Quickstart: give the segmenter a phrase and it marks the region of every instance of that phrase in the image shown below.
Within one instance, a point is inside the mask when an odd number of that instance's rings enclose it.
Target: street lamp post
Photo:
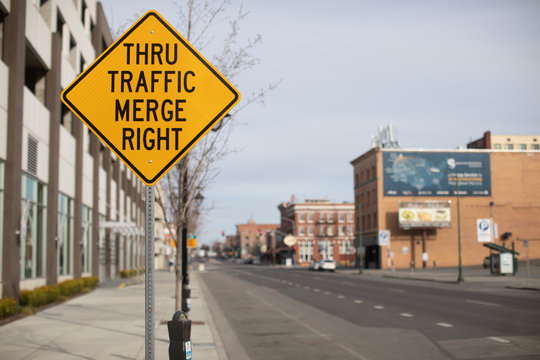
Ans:
[[[457,193],[457,205],[458,227],[458,255],[459,259],[458,268],[458,276],[457,283],[462,282],[464,281],[462,271],[462,260],[461,241],[461,237],[460,216],[460,198],[459,181],[457,173],[455,174]]]

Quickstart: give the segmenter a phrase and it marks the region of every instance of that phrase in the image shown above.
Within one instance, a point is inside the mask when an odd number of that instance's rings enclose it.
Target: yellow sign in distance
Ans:
[[[222,75],[163,18],[156,11],[149,11],[143,16],[102,54],[63,91],[61,99],[144,183],[150,186],[154,184],[239,102],[240,94],[228,80]]]
[[[187,244],[187,248],[197,248],[197,239],[195,238],[188,238],[187,241],[186,246]]]

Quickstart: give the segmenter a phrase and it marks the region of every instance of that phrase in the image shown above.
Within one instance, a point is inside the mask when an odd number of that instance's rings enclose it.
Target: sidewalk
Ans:
[[[540,262],[536,260],[530,263],[530,277],[528,277],[527,268],[525,263],[519,262],[519,270],[514,276],[510,275],[500,276],[490,275],[489,269],[485,269],[481,266],[463,267],[462,272],[462,276],[464,280],[463,284],[480,285],[501,288],[519,289],[540,291]],[[443,283],[457,283],[458,273],[458,269],[454,267],[452,268],[442,268],[436,269],[432,268],[402,269],[396,269],[393,271],[390,269],[381,270],[363,269],[363,275],[375,277],[394,278],[408,280],[433,281]],[[338,270],[338,272],[353,274],[359,274],[357,269],[351,270],[347,269],[345,270]]]
[[[38,359],[42,360],[81,359],[145,359],[145,296],[144,275],[136,285],[122,286],[123,281],[117,280],[106,282],[92,292],[0,327],[0,359]],[[224,350],[202,294],[197,271],[190,271],[191,307],[189,317],[192,321],[192,353],[194,358],[214,360],[225,359]],[[167,326],[167,321],[171,320],[174,313],[174,274],[164,271],[155,271],[155,359],[168,359],[169,340]]]

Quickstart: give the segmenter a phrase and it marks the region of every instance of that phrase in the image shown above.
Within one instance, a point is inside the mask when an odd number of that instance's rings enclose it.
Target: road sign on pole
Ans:
[[[149,11],[103,53],[64,90],[61,99],[146,185],[152,186],[237,104],[241,94],[194,48],[165,20],[156,11]]]
[[[491,221],[490,219],[477,219],[477,241],[480,242],[492,242],[492,238]]]
[[[146,359],[154,359],[154,268],[154,184],[232,109],[240,101],[240,93],[193,47],[164,19],[156,11],[149,11],[108,48],[62,92],[61,98],[68,108],[72,111],[148,186],[146,190],[146,250],[145,303],[146,307],[145,328],[145,341]]]

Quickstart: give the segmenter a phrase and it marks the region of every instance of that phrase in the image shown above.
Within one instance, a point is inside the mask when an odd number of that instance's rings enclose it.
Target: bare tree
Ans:
[[[183,233],[195,233],[199,224],[202,206],[199,195],[212,184],[219,172],[217,164],[231,152],[227,144],[236,122],[236,114],[247,106],[257,102],[263,102],[266,93],[274,89],[280,82],[267,85],[249,95],[243,94],[243,101],[234,109],[181,160],[163,177],[160,183],[163,193],[156,196],[156,201],[162,208],[171,234],[176,234],[175,239],[177,245],[175,307],[178,311],[182,306],[182,283],[180,253],[180,245]],[[257,35],[252,39],[248,39],[244,45],[239,45],[240,23],[248,14],[241,5],[234,17],[228,15],[229,2],[222,0],[209,0],[205,1],[187,0],[183,6],[177,4],[177,11],[179,22],[176,29],[196,48],[202,53],[215,42],[220,42],[212,32],[215,28],[225,26],[230,30],[218,48],[219,49],[210,62],[233,84],[237,76],[258,64],[260,60],[252,55],[252,51],[261,41],[261,36]]]

